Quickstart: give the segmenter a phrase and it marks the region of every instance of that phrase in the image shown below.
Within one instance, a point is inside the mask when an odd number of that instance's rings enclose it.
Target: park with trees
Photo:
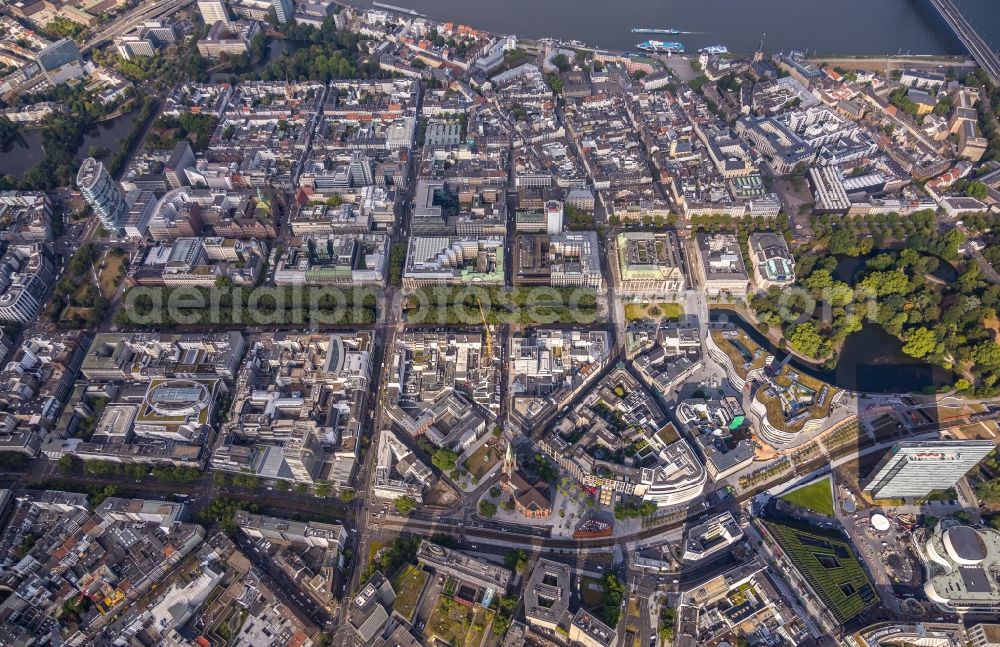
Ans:
[[[904,354],[955,372],[954,389],[976,396],[990,396],[1000,392],[1000,349],[996,308],[1000,307],[1000,286],[986,281],[977,262],[962,260],[959,250],[966,238],[960,229],[938,230],[935,212],[929,210],[904,217],[895,214],[849,218],[834,216],[812,216],[816,242],[797,251],[795,290],[773,288],[751,298],[751,306],[761,332],[779,338],[787,347],[808,359],[834,367],[844,340],[867,324],[875,324],[900,340]],[[1000,260],[1000,247],[990,244],[983,254]],[[970,221],[971,227],[992,226],[992,218]]]

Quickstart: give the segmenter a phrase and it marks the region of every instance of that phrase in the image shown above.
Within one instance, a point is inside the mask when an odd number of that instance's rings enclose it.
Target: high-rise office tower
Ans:
[[[914,497],[924,497],[932,491],[951,488],[996,446],[991,440],[942,440],[937,441],[905,441],[896,443],[874,468],[864,488],[875,499]]]
[[[122,228],[122,224],[130,209],[124,195],[102,163],[93,158],[86,158],[78,171],[77,184],[85,199],[100,219],[106,229],[114,235],[118,235]]]

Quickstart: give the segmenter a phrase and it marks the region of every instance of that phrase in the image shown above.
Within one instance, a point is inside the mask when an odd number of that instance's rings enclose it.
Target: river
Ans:
[[[9,174],[19,178],[30,168],[44,159],[41,130],[20,130],[17,138],[8,150],[0,151],[0,175]],[[107,148],[112,154],[116,152],[124,139],[129,135],[140,110],[135,108],[129,112],[110,120],[96,124],[85,135],[83,144],[77,151],[77,158],[81,160],[88,155],[89,147],[96,146]]]
[[[875,323],[866,323],[862,330],[849,336],[843,345],[836,368],[831,371],[793,357],[789,364],[796,370],[844,389],[866,392],[881,393],[920,392],[927,388],[953,384],[955,377],[951,372],[934,365],[916,360],[902,352],[902,342]],[[713,308],[710,314],[712,321],[726,320],[742,329],[758,344],[766,348],[779,359],[783,359],[788,353],[777,348],[757,330],[733,311],[725,308]]]
[[[766,51],[810,50],[823,54],[953,54],[964,53],[959,42],[942,23],[926,0],[632,0],[612,3],[607,0],[446,0],[392,0],[388,3],[412,9],[435,18],[460,22],[479,28],[533,38],[550,36],[566,40],[577,39],[593,46],[629,50],[646,38],[681,41],[689,52],[711,44],[724,44],[733,52],[753,52],[764,36]],[[996,0],[955,0],[957,4],[987,40],[1000,45],[1000,29]],[[675,28],[685,33],[675,36],[633,35],[631,28]]]

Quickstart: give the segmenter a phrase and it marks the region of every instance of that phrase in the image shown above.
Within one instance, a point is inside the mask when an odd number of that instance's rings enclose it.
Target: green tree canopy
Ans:
[[[407,516],[415,510],[416,506],[416,502],[414,498],[409,496],[403,496],[395,499],[395,508],[400,515]]]
[[[458,455],[456,452],[443,448],[439,448],[434,453],[432,457],[432,464],[443,472],[449,472],[456,467]]]
[[[917,358],[921,358],[933,354],[937,351],[938,341],[937,335],[933,331],[921,326],[912,330],[908,333],[906,342],[902,348],[903,352],[912,357]]]
[[[861,285],[862,289],[869,294],[876,296],[883,296],[893,294],[907,294],[911,289],[910,283],[905,273],[900,269],[888,271],[877,271],[870,274],[862,280]]]
[[[490,518],[496,515],[498,509],[496,505],[491,502],[486,500],[482,500],[479,504],[479,514],[484,517]]]
[[[978,366],[989,369],[1000,367],[1000,345],[992,341],[985,341],[976,345],[971,352],[971,359]]]
[[[507,568],[516,573],[523,573],[527,565],[527,555],[523,549],[515,549],[508,552],[505,556],[504,561]]]
[[[822,358],[829,354],[831,347],[830,342],[822,337],[814,323],[808,321],[794,326],[791,333],[788,337],[789,342],[792,348],[798,352],[809,357],[816,358]]]
[[[968,184],[965,189],[965,194],[966,196],[980,200],[984,200],[988,195],[988,186],[982,182],[974,181]]]

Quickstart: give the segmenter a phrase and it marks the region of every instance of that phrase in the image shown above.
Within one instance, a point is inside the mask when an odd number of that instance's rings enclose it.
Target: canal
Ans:
[[[849,256],[845,255],[837,256],[837,266],[831,274],[833,279],[854,285],[856,275],[864,268],[867,261],[883,253],[895,253],[896,250],[878,250],[864,256]],[[938,262],[937,266],[929,275],[945,283],[952,283],[958,280],[958,271],[951,263],[939,257],[935,257]]]
[[[793,357],[789,363],[795,370],[842,388],[854,391],[881,393],[919,393],[928,389],[952,384],[956,378],[953,373],[935,365],[917,360],[902,352],[902,342],[877,324],[869,322],[864,324],[862,330],[849,336],[842,347],[836,368],[832,370],[825,369],[821,366]],[[788,352],[779,349],[756,329],[731,309],[719,307],[710,309],[710,318],[713,323],[727,322],[741,329],[756,343],[775,355],[778,361],[787,356]]]

